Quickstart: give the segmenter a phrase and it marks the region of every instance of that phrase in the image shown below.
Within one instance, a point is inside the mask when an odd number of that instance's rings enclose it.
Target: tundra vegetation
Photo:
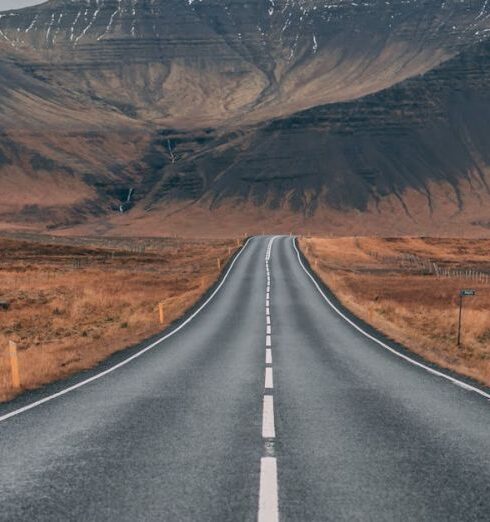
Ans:
[[[8,307],[0,309],[0,400],[8,400],[19,392],[12,388],[8,349],[9,341],[17,342],[22,390],[32,389],[94,366],[115,352],[156,334],[173,321],[177,319],[203,295],[217,279],[224,264],[237,248],[240,241],[218,240],[147,239],[143,240],[116,239],[112,240],[53,239],[57,244],[9,239],[0,239],[0,300],[8,303]],[[163,303],[164,323],[160,324],[159,303]]]
[[[299,242],[312,267],[347,309],[388,336],[429,361],[490,385],[490,273],[490,240],[462,239],[398,238],[389,239],[361,237],[357,238],[304,238]],[[464,298],[461,346],[457,346],[459,295],[460,289],[475,289],[477,296]]]

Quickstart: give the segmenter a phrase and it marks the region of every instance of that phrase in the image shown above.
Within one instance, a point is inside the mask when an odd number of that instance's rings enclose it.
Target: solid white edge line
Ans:
[[[273,389],[273,372],[271,367],[266,367],[265,370],[265,388],[268,389]]]
[[[441,377],[466,390],[474,392],[487,399],[490,399],[490,394],[483,391],[475,387],[428,366],[396,350],[367,332],[350,319],[341,311],[334,304],[324,293],[314,278],[306,268],[303,263],[294,238],[292,240],[294,249],[295,249],[300,266],[312,281],[315,286],[323,298],[332,309],[349,324],[363,335],[395,355],[416,366],[423,369],[432,374]]]
[[[152,343],[135,354],[115,365],[91,377],[65,389],[13,411],[0,417],[0,422],[4,421],[34,408],[82,387],[107,375],[126,365],[150,350],[156,346],[174,335],[181,330],[195,318],[213,299],[225,283],[230,273],[238,260],[249,244],[255,238],[249,238],[238,254],[233,260],[231,264],[220,283],[204,303],[182,323],[173,330]]]
[[[263,400],[263,414],[262,433],[262,437],[267,439],[271,439],[275,438],[274,410],[273,401],[273,395],[264,395]]]
[[[279,518],[278,501],[277,460],[273,457],[261,457],[260,482],[258,518],[258,522],[278,522]]]

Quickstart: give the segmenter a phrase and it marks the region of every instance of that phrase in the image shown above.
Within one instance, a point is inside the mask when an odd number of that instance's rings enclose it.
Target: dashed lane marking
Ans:
[[[265,381],[264,385],[266,392],[263,398],[262,435],[264,442],[265,456],[261,460],[258,519],[258,522],[279,522],[278,497],[277,460],[270,452],[273,447],[275,436],[274,401],[272,393],[273,385],[272,354],[272,333],[270,311],[270,296],[271,282],[269,262],[275,237],[269,241],[265,262],[267,275],[266,298],[266,332]]]
[[[272,365],[272,352],[270,348],[266,349],[266,364]]]
[[[262,437],[266,439],[271,439],[275,438],[274,410],[273,401],[273,395],[265,395],[263,399],[263,416],[262,433]]]
[[[277,468],[277,461],[275,457],[263,457],[261,460],[260,483],[259,501],[258,522],[279,522],[278,501]]]
[[[265,388],[268,389],[273,389],[273,375],[272,368],[270,367],[266,367],[265,372]]]

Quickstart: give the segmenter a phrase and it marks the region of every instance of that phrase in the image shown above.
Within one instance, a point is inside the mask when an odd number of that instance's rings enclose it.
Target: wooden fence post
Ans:
[[[20,377],[18,359],[17,348],[17,344],[13,341],[9,341],[9,356],[10,360],[11,370],[12,385],[14,389],[18,390],[20,387]]]

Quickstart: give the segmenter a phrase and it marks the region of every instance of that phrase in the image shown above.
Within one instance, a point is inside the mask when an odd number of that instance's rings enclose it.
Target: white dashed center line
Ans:
[[[272,369],[271,367],[267,367],[265,370],[265,388],[268,389],[272,389],[273,387],[273,376]]]
[[[279,518],[278,509],[278,498],[277,475],[277,462],[275,457],[262,457],[261,462],[260,484],[259,503],[258,522],[278,522]]]
[[[274,407],[274,401],[272,393],[273,387],[272,348],[272,335],[270,306],[271,296],[270,292],[271,286],[271,281],[269,263],[271,256],[272,246],[275,238],[272,238],[268,244],[265,262],[267,281],[265,301],[266,313],[266,333],[265,380],[264,387],[266,391],[263,398],[262,438],[266,441],[264,448],[266,456],[261,458],[260,484],[259,497],[258,522],[279,522],[278,496],[277,461],[274,452],[275,430]]]
[[[273,395],[265,395],[263,403],[263,413],[262,436],[263,438],[268,439],[275,438],[274,412],[273,401]]]
[[[266,364],[272,365],[272,353],[271,349],[267,349],[266,352]]]

